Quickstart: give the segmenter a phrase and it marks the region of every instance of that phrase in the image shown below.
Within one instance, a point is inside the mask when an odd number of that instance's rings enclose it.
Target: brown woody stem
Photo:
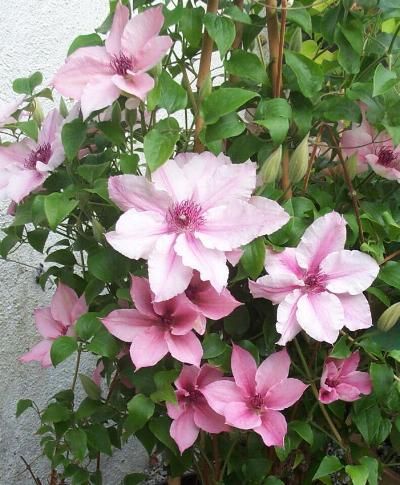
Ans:
[[[278,97],[279,95],[277,91],[278,67],[279,51],[279,28],[277,12],[277,0],[266,0],[266,17],[268,34],[270,61],[269,67],[272,87],[273,97]]]

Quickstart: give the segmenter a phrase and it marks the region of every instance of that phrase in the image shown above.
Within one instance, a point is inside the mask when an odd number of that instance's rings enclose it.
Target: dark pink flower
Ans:
[[[102,320],[104,324],[111,334],[123,341],[131,343],[130,355],[136,369],[154,365],[158,362],[169,352],[176,359],[182,362],[199,365],[202,357],[203,352],[200,342],[192,330],[198,326],[199,314],[184,294],[163,302],[153,303],[154,298],[147,279],[138,277],[132,276],[131,296],[136,308],[115,310]]]
[[[194,444],[201,429],[209,433],[218,433],[229,430],[222,415],[218,414],[210,408],[203,394],[203,389],[209,384],[222,379],[223,373],[215,367],[205,364],[200,368],[193,366],[184,365],[178,379],[175,381],[177,404],[167,403],[167,408],[168,414],[173,420],[170,429],[170,434],[177,444],[181,453]]]
[[[359,364],[360,358],[358,350],[345,359],[326,358],[320,383],[319,399],[322,403],[329,404],[337,400],[351,402],[360,398],[362,394],[367,395],[371,393],[372,389],[371,380],[368,373],[356,370]]]
[[[74,325],[79,317],[88,311],[88,308],[84,296],[78,297],[74,290],[60,282],[49,307],[37,309],[35,311],[35,320],[37,329],[44,339],[33,347],[30,351],[19,358],[21,362],[39,361],[43,367],[51,367],[50,350],[54,340],[63,335],[74,336]]]
[[[147,94],[154,86],[154,79],[146,72],[158,63],[172,45],[172,41],[169,36],[158,36],[164,21],[161,6],[149,9],[129,19],[129,9],[118,1],[113,20],[112,27],[104,46],[82,47],[69,56],[64,64],[58,71],[53,80],[54,87],[63,95],[80,101],[83,116],[85,120],[92,112],[110,106],[124,92],[144,100]]]
[[[214,411],[224,416],[227,424],[245,430],[252,429],[261,436],[266,446],[283,446],[287,428],[285,417],[279,411],[288,408],[298,401],[307,387],[304,383],[297,379],[288,378],[290,359],[285,349],[271,355],[258,367],[251,353],[234,344],[231,364],[234,381],[224,380],[219,380],[206,386],[203,391],[208,403]]]
[[[25,138],[20,142],[0,147],[0,198],[6,199],[8,198],[17,203],[18,203],[33,191],[41,187],[44,181],[50,174],[54,170],[64,161],[64,151],[61,139],[61,130],[63,119],[55,108],[46,117],[43,123],[37,142],[29,138]]]

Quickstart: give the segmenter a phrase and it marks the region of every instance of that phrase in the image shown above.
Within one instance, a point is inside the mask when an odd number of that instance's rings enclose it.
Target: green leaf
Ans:
[[[75,119],[71,122],[63,125],[61,133],[61,137],[65,152],[66,156],[70,160],[74,159],[86,138],[86,125],[81,119]]]
[[[335,33],[335,41],[339,47],[338,54],[338,62],[348,74],[357,74],[360,69],[360,56],[353,47],[344,34],[339,25]]]
[[[35,120],[30,120],[28,121],[18,121],[16,125],[25,135],[34,140],[37,141],[38,135],[38,126]]]
[[[206,125],[205,138],[205,143],[211,143],[215,141],[237,136],[244,132],[246,127],[239,117],[236,113],[229,113],[219,119],[217,123],[210,125]]]
[[[347,338],[343,335],[336,343],[333,348],[329,356],[334,358],[343,359],[348,357],[351,353],[351,351],[347,344]]]
[[[48,237],[49,231],[45,229],[34,229],[36,230],[30,231],[27,234],[28,241],[31,247],[32,247],[39,252],[42,253],[47,239]]]
[[[367,467],[368,467],[369,472],[368,479],[369,485],[378,485],[378,469],[379,465],[377,460],[374,458],[367,456],[360,458],[359,460],[361,464]]]
[[[155,417],[149,422],[149,426],[150,430],[158,440],[173,452],[175,454],[179,454],[175,443],[170,435],[170,430],[171,422],[169,418],[165,416]]]
[[[236,32],[234,23],[231,19],[214,14],[209,12],[204,17],[203,22],[206,28],[209,35],[215,42],[217,46],[222,60],[223,58],[231,46],[235,38]]]
[[[86,455],[87,447],[87,437],[85,432],[81,429],[71,429],[66,432],[65,436],[65,440],[68,445],[70,450],[72,454],[78,461],[82,461]]]
[[[244,11],[239,8],[239,7],[235,5],[231,5],[226,8],[225,7],[224,14],[232,18],[234,21],[250,25],[252,24],[252,20],[250,16]]]
[[[214,333],[211,333],[206,335],[202,343],[204,351],[203,358],[206,359],[214,358],[222,354],[226,349],[226,345],[220,338],[218,334]]]
[[[35,88],[42,83],[43,77],[41,73],[37,71],[27,78],[18,78],[13,81],[13,89],[16,93],[21,94],[32,94]]]
[[[313,481],[325,477],[342,469],[344,467],[337,457],[333,456],[325,456],[322,460],[314,476],[313,477]]]
[[[138,485],[145,481],[147,477],[145,474],[141,473],[133,473],[126,475],[124,478],[123,485]]]
[[[323,99],[323,101],[317,106],[318,112],[322,113],[323,118],[329,121],[334,121],[345,120],[352,121],[357,123],[361,122],[361,112],[358,104],[354,101],[349,100],[346,96],[330,96]]]
[[[311,427],[308,423],[301,421],[294,421],[290,423],[290,428],[294,430],[299,436],[311,446],[313,445],[314,439],[313,431]]]
[[[78,350],[78,346],[76,341],[73,337],[65,336],[61,336],[56,339],[53,343],[51,347],[50,354],[51,360],[54,366],[56,366],[62,362],[76,351]]]
[[[92,379],[83,374],[79,374],[79,377],[83,388],[89,398],[93,400],[99,400],[101,396],[101,390],[98,385],[94,383]]]
[[[211,93],[210,95],[205,98],[202,104],[202,110],[205,123],[210,124],[216,123],[218,119],[227,114],[235,111],[250,100],[259,95],[252,91],[239,88],[219,88]]]
[[[179,125],[175,118],[167,118],[167,119],[159,121],[149,133],[147,133],[144,139],[144,152],[147,164],[151,172],[154,171],[162,165],[170,158],[174,151],[175,145],[179,138]]]
[[[381,95],[389,91],[392,87],[396,85],[398,81],[396,73],[385,68],[382,64],[378,64],[374,74],[373,83],[373,97]]]
[[[92,340],[87,346],[87,350],[101,356],[112,358],[116,356],[119,351],[119,346],[117,342],[114,337],[110,334],[103,325],[96,334]]]
[[[390,286],[395,288],[400,289],[400,262],[393,261],[389,261],[381,267],[378,278]]]
[[[22,399],[17,402],[16,416],[17,418],[25,412],[28,408],[32,408],[33,406],[33,401],[29,399]]]
[[[373,295],[385,305],[388,307],[390,306],[390,300],[388,296],[381,290],[377,288],[373,287],[371,287],[367,289],[367,292]]]
[[[133,154],[123,153],[125,154],[121,154],[120,161],[120,165],[121,171],[125,174],[136,174],[139,162],[139,157],[137,154]]]
[[[98,330],[102,328],[102,325],[99,320],[96,313],[90,312],[81,316],[77,321],[75,326],[75,330],[78,337],[82,338],[84,340],[88,340],[92,338],[98,331]]]
[[[224,322],[224,329],[228,334],[236,337],[241,336],[246,333],[250,326],[250,318],[249,313],[246,306],[242,305],[235,309],[229,316],[225,317]]]
[[[49,195],[44,198],[44,208],[45,214],[49,224],[50,228],[54,230],[75,208],[78,204],[78,200],[69,200],[67,196],[63,193],[58,193],[56,192]]]
[[[287,12],[287,19],[288,21],[296,24],[302,28],[305,32],[311,36],[312,30],[312,24],[311,17],[309,13],[308,9],[304,8],[304,7],[300,2],[296,1],[293,5],[293,8],[289,8]]]
[[[202,38],[202,21],[204,14],[203,8],[200,7],[196,8],[184,8],[182,14],[179,27],[185,37],[191,46],[195,48],[199,46]]]
[[[111,282],[120,280],[125,277],[128,271],[128,264],[129,260],[111,248],[99,248],[89,254],[87,262],[89,272],[99,280],[105,282]]]
[[[253,280],[257,278],[262,271],[264,267],[265,257],[266,252],[265,249],[265,245],[263,237],[259,237],[248,244],[244,247],[244,251],[240,261],[243,267],[246,272]]]
[[[142,394],[137,394],[128,402],[127,407],[129,415],[125,421],[124,426],[128,434],[132,434],[142,428],[154,414],[155,406],[154,402],[149,398]]]
[[[85,429],[87,437],[88,444],[94,449],[110,456],[112,455],[110,437],[108,432],[106,428],[102,425],[96,423]]]
[[[252,53],[237,49],[232,52],[229,60],[224,61],[224,65],[227,72],[235,76],[253,81],[259,84],[265,82],[267,78],[266,74],[266,70],[258,56]]]
[[[68,420],[71,416],[71,411],[64,406],[58,403],[51,403],[44,411],[42,415],[42,422],[46,423],[48,422],[52,423],[56,423]]]
[[[296,77],[300,90],[305,97],[312,98],[321,90],[324,79],[323,71],[319,65],[305,56],[301,54],[289,51],[285,51],[285,55],[286,63],[294,73]]]
[[[289,103],[285,99],[279,98],[259,102],[255,115],[255,122],[260,125],[268,129],[274,144],[278,145],[283,142],[287,134],[289,127],[289,120],[291,119],[292,113]]]
[[[83,47],[94,46],[99,46],[103,44],[101,37],[98,34],[92,33],[93,34],[81,35],[74,39],[69,48],[68,51],[67,55],[69,56],[78,49]]]
[[[97,123],[98,128],[102,131],[106,138],[112,142],[113,144],[118,146],[125,145],[125,133],[122,126],[119,122],[115,122],[110,120],[111,121],[105,121]]]
[[[186,90],[169,75],[167,71],[163,70],[158,79],[156,87],[149,93],[147,100],[148,106],[148,110],[151,111],[157,106],[166,109],[169,115],[179,110],[185,109],[187,105],[187,95]]]
[[[373,391],[379,400],[385,401],[389,393],[390,388],[393,382],[394,378],[393,370],[388,366],[384,364],[370,363],[370,374],[372,379],[373,385]]]
[[[76,264],[76,260],[74,255],[71,250],[67,249],[61,249],[54,251],[47,256],[45,260],[45,262],[54,262],[60,264],[64,266],[73,266]]]
[[[347,465],[345,468],[346,473],[349,475],[352,480],[353,485],[364,485],[366,484],[368,479],[369,473],[368,467],[364,465]]]

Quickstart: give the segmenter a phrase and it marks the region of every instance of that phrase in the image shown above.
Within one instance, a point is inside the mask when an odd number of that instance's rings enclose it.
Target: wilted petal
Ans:
[[[346,223],[343,217],[336,212],[332,212],[315,220],[306,230],[296,250],[296,257],[299,265],[304,269],[311,271],[315,270],[326,256],[334,251],[338,251],[343,249],[346,241]]]
[[[234,382],[227,380],[220,380],[211,383],[202,389],[202,393],[206,398],[207,401],[211,408],[219,414],[224,414],[224,410],[227,405],[232,402],[239,402],[243,401],[242,393],[238,386]]]
[[[356,295],[366,290],[373,283],[379,272],[379,266],[372,257],[360,251],[341,250],[330,254],[321,262],[320,268],[326,279],[325,285],[328,290],[335,293],[348,293],[351,295]]]
[[[52,364],[50,356],[50,351],[53,341],[54,340],[43,340],[37,344],[28,352],[21,356],[19,360],[24,363],[32,361],[36,361],[40,362],[43,367],[50,367]]]
[[[226,285],[228,278],[228,268],[226,264],[226,258],[223,252],[216,250],[207,248],[197,239],[190,234],[180,234],[177,239],[175,245],[175,249],[178,255],[181,256],[183,264],[198,271],[203,281],[210,281],[211,285],[220,293]]]
[[[232,372],[237,386],[241,388],[245,394],[250,395],[255,394],[257,365],[252,355],[246,350],[237,345],[233,345],[233,348],[231,362]]]
[[[303,295],[297,302],[297,310],[296,314],[298,322],[306,333],[316,340],[323,341],[333,344],[336,340],[340,330],[344,324],[344,311],[339,299],[333,294],[325,292],[315,294],[311,293]]]
[[[367,299],[363,294],[355,295],[350,295],[342,294],[338,296],[344,310],[344,323],[347,328],[352,331],[368,328],[372,326],[372,319],[370,307]]]
[[[181,362],[187,363],[199,366],[203,354],[203,350],[200,342],[193,332],[190,332],[184,335],[178,335],[166,334],[165,337],[168,347],[169,351],[174,358]]]
[[[167,193],[155,189],[154,185],[143,176],[130,175],[126,175],[114,176],[109,179],[108,186],[109,196],[114,203],[123,210],[126,211],[132,208],[141,211],[149,211],[165,214],[171,202],[171,200]]]
[[[277,343],[279,345],[286,345],[286,343],[292,340],[301,330],[296,314],[297,312],[297,305],[299,300],[302,296],[302,292],[299,290],[295,290],[288,294],[283,301],[279,304],[277,312],[277,318],[276,329],[279,334],[281,334],[281,337]]]
[[[283,380],[286,380],[288,376],[290,365],[290,357],[285,349],[278,352],[273,353],[264,360],[259,367],[256,372],[255,378],[256,382],[256,389],[257,393],[263,396],[268,392],[268,390]]]
[[[120,89],[114,84],[112,76],[107,75],[95,77],[87,83],[83,90],[80,98],[82,115],[84,120],[93,112],[111,105],[120,95]]]
[[[105,236],[110,245],[117,251],[131,259],[137,259],[149,257],[161,235],[167,233],[167,225],[163,216],[159,213],[148,211],[138,213],[135,209],[131,209],[121,215],[116,225],[116,230],[108,233]]]
[[[227,404],[224,410],[224,414],[226,421],[228,425],[234,426],[240,429],[253,429],[259,427],[261,424],[261,419],[259,415],[253,410],[249,408],[245,402],[232,402]]]
[[[265,197],[258,196],[254,196],[250,199],[249,203],[257,208],[259,212],[260,218],[262,225],[261,233],[262,235],[266,234],[269,235],[275,232],[285,225],[289,221],[290,217],[288,213],[275,201],[272,200]]]
[[[305,390],[308,386],[298,379],[289,378],[283,380],[271,388],[267,394],[265,398],[265,404],[268,409],[276,410],[280,410],[285,409],[291,406],[300,399]]]
[[[62,324],[54,319],[52,315],[49,307],[36,309],[34,312],[36,327],[39,333],[44,337],[50,339],[55,339],[61,335],[62,335],[65,328]]]
[[[147,316],[134,309],[123,309],[112,311],[108,316],[101,319],[103,324],[112,335],[125,342],[132,342],[134,338],[138,333],[142,334],[147,329],[154,325],[158,325],[158,319]]]
[[[140,368],[153,366],[159,362],[168,352],[168,347],[166,342],[164,330],[156,326],[152,326],[146,330],[134,336],[132,344],[130,348],[130,353],[131,359],[137,370]]]
[[[121,50],[121,38],[125,27],[129,19],[129,10],[126,6],[119,2],[118,1],[115,11],[111,28],[110,32],[105,42],[105,46],[108,53],[115,55],[119,54]]]
[[[176,253],[174,248],[176,239],[176,234],[166,234],[158,239],[155,249],[151,254],[148,261],[149,280],[151,288],[155,296],[154,300],[157,302],[169,299],[185,291],[192,277],[193,270],[182,263],[182,258]]]
[[[259,434],[262,438],[266,446],[276,446],[283,447],[284,443],[284,439],[287,432],[287,425],[286,421],[284,417],[280,412],[270,410],[266,410],[262,415],[262,424],[258,427],[253,430]]]
[[[192,446],[196,440],[199,433],[199,429],[196,425],[194,421],[194,413],[192,409],[188,409],[172,422],[170,429],[170,434],[171,436],[177,444],[180,451],[182,453],[188,448]]]

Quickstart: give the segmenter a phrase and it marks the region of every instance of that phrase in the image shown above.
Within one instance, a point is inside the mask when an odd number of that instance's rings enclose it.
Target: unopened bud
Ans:
[[[292,183],[296,183],[303,179],[303,178],[307,172],[308,166],[309,156],[308,141],[309,137],[309,133],[308,133],[294,151],[290,159],[289,166],[289,178]]]
[[[282,155],[282,144],[276,150],[272,152],[262,165],[259,173],[260,179],[261,184],[266,184],[275,182],[279,174],[280,169],[281,165]]]
[[[301,50],[303,38],[302,40],[302,29],[298,26],[293,33],[289,43],[289,50],[296,52],[300,52]]]
[[[357,169],[358,167],[357,154],[355,153],[345,160],[345,166],[348,174],[351,180],[357,175]]]
[[[400,302],[399,302],[392,305],[383,312],[378,321],[377,325],[380,330],[386,332],[390,330],[397,322],[400,318]]]
[[[103,242],[105,230],[101,223],[96,219],[93,217],[91,221],[92,223],[93,234],[96,241],[99,242]]]
[[[37,99],[35,99],[34,103],[33,118],[39,126],[42,122],[44,118],[44,114],[40,103],[39,103]]]

